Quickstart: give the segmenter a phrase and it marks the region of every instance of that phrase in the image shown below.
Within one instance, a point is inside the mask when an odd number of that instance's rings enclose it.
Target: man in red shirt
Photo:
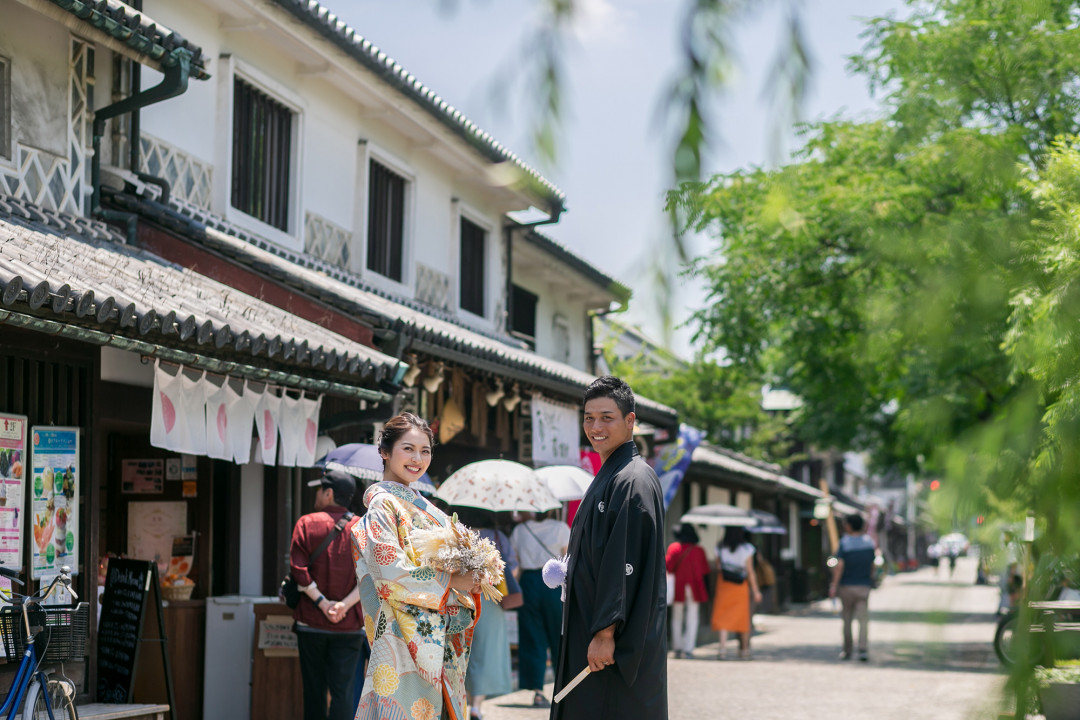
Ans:
[[[363,620],[357,603],[359,596],[351,543],[351,528],[359,520],[345,509],[356,490],[355,479],[343,471],[327,471],[323,478],[308,483],[319,486],[314,505],[315,512],[301,516],[293,531],[290,557],[291,573],[302,593],[299,604],[294,610],[295,629],[298,641],[304,700],[304,720],[352,720],[356,708],[355,677],[363,643]],[[325,549],[312,560],[311,557],[331,533],[336,533]],[[341,521],[342,531],[335,532],[335,526]],[[327,707],[327,691],[330,695],[329,711]]]

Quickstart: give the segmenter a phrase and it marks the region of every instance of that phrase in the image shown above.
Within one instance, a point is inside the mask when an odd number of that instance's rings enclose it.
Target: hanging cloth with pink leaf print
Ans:
[[[303,427],[303,411],[301,405],[301,398],[293,398],[284,391],[281,398],[278,464],[284,467],[294,467],[297,463],[297,454],[302,443]]]
[[[232,460],[232,451],[231,436],[229,432],[228,391],[228,378],[226,377],[221,387],[217,387],[210,380],[206,380],[205,430],[207,441],[207,456],[215,459]]]
[[[316,399],[310,399],[302,397],[299,402],[302,413],[302,421],[300,425],[302,429],[302,440],[297,454],[296,465],[300,467],[310,467],[314,465],[316,460],[316,447],[318,435],[319,420],[322,398],[322,394]]]
[[[255,408],[259,395],[250,391],[246,379],[239,392],[233,389],[232,383],[225,383],[227,426],[232,457],[236,464],[246,464],[250,462]]]
[[[276,464],[278,444],[278,430],[280,417],[281,399],[268,384],[255,404],[255,422],[258,432],[260,453],[255,459],[268,467]]]
[[[152,399],[151,442],[153,446],[181,453],[202,455],[206,453],[205,399],[204,372],[197,380],[186,377],[181,366],[175,375],[171,375],[155,360],[154,390]]]

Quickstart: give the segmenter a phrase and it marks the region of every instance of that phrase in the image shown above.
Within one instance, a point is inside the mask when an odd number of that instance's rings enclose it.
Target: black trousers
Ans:
[[[356,668],[361,656],[363,637],[361,633],[344,633],[312,631],[296,626],[303,690],[304,720],[353,720],[357,706],[355,688]],[[329,712],[327,706],[327,692],[330,696]]]

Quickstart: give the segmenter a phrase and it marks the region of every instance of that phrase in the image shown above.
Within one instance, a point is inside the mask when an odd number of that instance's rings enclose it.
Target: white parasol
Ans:
[[[505,460],[485,460],[468,464],[450,475],[438,488],[437,496],[449,504],[485,509],[497,512],[506,511],[525,511],[540,512],[558,507],[562,504],[550,491],[534,470],[522,464]]]
[[[579,500],[583,498],[595,476],[577,466],[569,465],[555,465],[538,468],[535,473],[545,482],[555,498],[561,501]]]

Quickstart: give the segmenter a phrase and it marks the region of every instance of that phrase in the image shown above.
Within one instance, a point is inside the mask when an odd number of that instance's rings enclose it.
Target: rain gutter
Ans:
[[[125,223],[127,232],[127,244],[134,244],[136,239],[137,214],[102,208],[101,203],[100,153],[105,121],[111,118],[132,112],[155,103],[181,95],[186,91],[190,74],[192,55],[190,51],[184,48],[176,48],[170,53],[175,59],[175,63],[164,67],[164,78],[161,83],[96,111],[93,123],[93,149],[91,169],[92,198],[91,203],[91,214],[106,219]],[[132,142],[138,142],[138,138],[133,138]]]

